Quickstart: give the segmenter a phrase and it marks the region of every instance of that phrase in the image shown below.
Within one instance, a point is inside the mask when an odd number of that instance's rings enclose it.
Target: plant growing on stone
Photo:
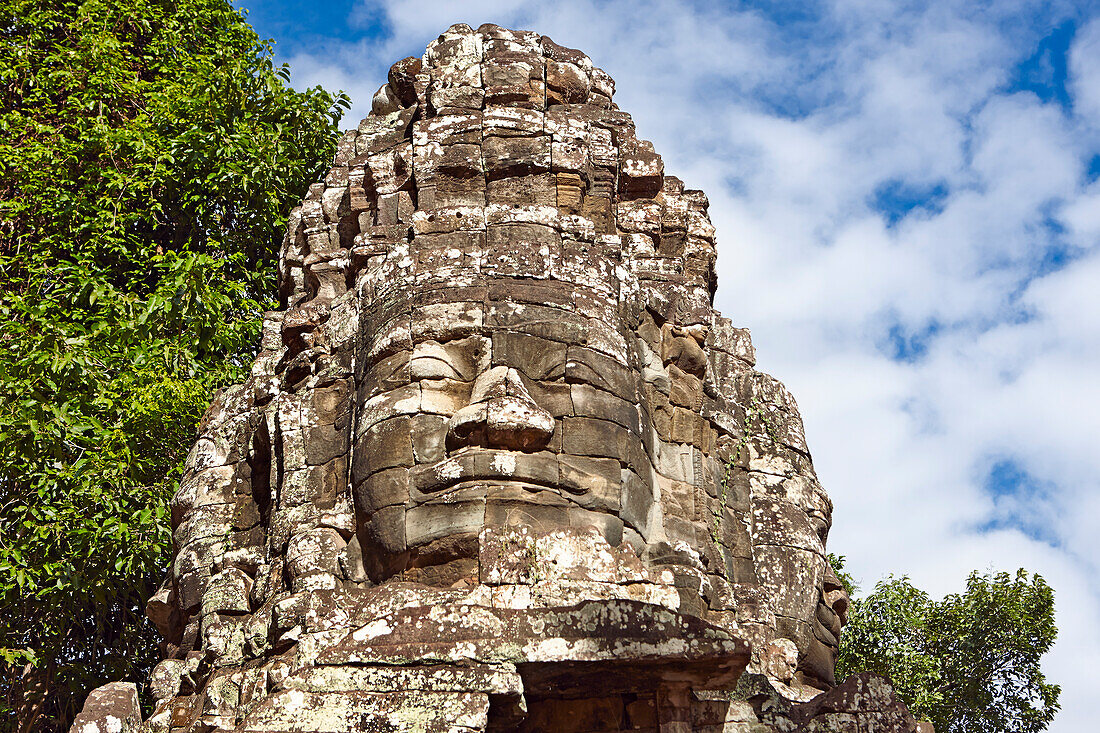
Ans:
[[[760,437],[761,431],[753,432],[755,423],[760,423],[763,428],[762,434],[768,438],[772,447],[780,445],[773,428],[766,415],[762,405],[758,404],[754,395],[745,411],[745,417],[741,436],[731,451],[724,465],[723,472],[720,482],[719,504],[714,513],[714,521],[711,527],[711,539],[717,543],[722,525],[723,512],[727,504],[729,487],[732,471],[748,458],[749,441],[754,437]]]
[[[336,125],[347,99],[315,88],[301,93],[287,88],[288,70],[272,66],[271,50],[226,0],[0,1],[0,131],[0,468],[0,730],[64,730],[87,690],[112,678],[141,680],[156,655],[153,629],[143,620],[142,606],[164,573],[168,541],[166,511],[175,473],[214,388],[236,378],[250,358],[261,312],[274,306],[274,263],[286,213],[334,149]]]

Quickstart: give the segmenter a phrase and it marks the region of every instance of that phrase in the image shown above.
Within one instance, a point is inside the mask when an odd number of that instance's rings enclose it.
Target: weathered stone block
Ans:
[[[410,430],[411,423],[407,416],[402,415],[372,425],[357,442],[353,455],[353,476],[365,477],[383,469],[400,466],[409,467],[415,463]]]
[[[444,537],[475,533],[484,525],[485,507],[484,501],[454,502],[444,502],[418,505],[409,509],[406,514],[405,529],[406,542],[409,547],[416,547]]]
[[[559,460],[560,475],[558,480],[565,490],[574,494],[576,502],[583,507],[616,513],[620,510],[621,472],[619,460],[612,458],[590,458],[574,455],[562,454]]]
[[[570,390],[574,415],[611,421],[635,434],[640,434],[641,430],[639,411],[635,404],[622,399],[611,393],[584,383],[571,384]]]
[[[556,380],[565,375],[566,347],[564,343],[549,340],[527,334],[508,331],[499,331],[493,334],[492,341],[493,365],[511,365],[533,380]]]
[[[253,582],[252,578],[242,571],[235,568],[229,568],[212,577],[202,599],[202,615],[207,615],[211,613],[247,613],[250,609],[249,596]]]
[[[356,507],[359,512],[372,513],[383,507],[398,504],[405,504],[409,499],[409,468],[397,467],[376,472],[356,483],[355,488],[355,497]]]
[[[626,366],[604,355],[590,349],[577,346],[570,346],[567,351],[566,380],[573,383],[587,384],[610,393],[622,400],[629,402],[637,402],[637,379],[635,374]]]
[[[137,733],[141,718],[137,687],[134,683],[112,682],[98,688],[90,693],[80,714],[76,716],[70,728],[70,733]]]
[[[304,576],[313,572],[319,572],[335,575],[338,570],[338,557],[340,552],[347,544],[336,530],[329,528],[318,528],[300,533],[291,538],[287,550],[287,568],[291,576]]]

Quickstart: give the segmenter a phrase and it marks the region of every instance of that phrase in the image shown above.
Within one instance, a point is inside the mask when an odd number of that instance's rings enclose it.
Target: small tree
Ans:
[[[971,573],[965,592],[934,601],[904,577],[881,580],[870,595],[852,600],[843,634],[837,669],[838,679],[865,670],[890,677],[898,694],[916,716],[930,719],[938,733],[1033,733],[1047,729],[1058,709],[1059,686],[1048,683],[1040,667],[1040,659],[1054,643],[1055,634],[1053,591],[1041,577],[1019,569],[1015,575]],[[831,557],[840,578],[850,578],[843,569],[843,558]]]
[[[165,573],[169,542],[166,506],[178,467],[214,388],[239,376],[255,347],[261,313],[275,305],[275,260],[287,212],[331,157],[345,98],[316,88],[301,93],[288,88],[289,71],[272,65],[272,52],[227,0],[0,0],[0,609],[0,730],[65,731],[88,690],[111,679],[142,680],[157,655],[155,633],[143,617],[143,604]]]

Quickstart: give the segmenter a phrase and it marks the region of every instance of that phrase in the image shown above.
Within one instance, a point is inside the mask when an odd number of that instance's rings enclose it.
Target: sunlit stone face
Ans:
[[[613,546],[627,538],[643,546],[654,496],[654,466],[646,447],[652,432],[633,324],[628,322],[633,294],[620,286],[620,249],[565,240],[550,226],[531,224],[487,229],[511,260],[489,259],[480,237],[429,235],[414,236],[407,259],[387,254],[367,276],[385,286],[385,303],[362,302],[361,362],[357,366],[357,409],[351,471],[359,537],[369,575],[377,581],[399,572],[423,583],[450,585],[476,575],[476,534],[486,525],[525,524],[540,530],[594,525]],[[461,244],[461,256],[448,256],[447,244]],[[418,289],[417,282],[440,282],[440,288]],[[570,267],[570,259],[584,255],[584,266]],[[411,283],[409,288],[393,287],[398,280]]]
[[[433,676],[444,648],[418,636],[442,618],[494,620],[446,652],[465,674],[468,661],[512,658],[516,638],[497,640],[498,624],[528,617],[523,637],[547,666],[544,680],[575,676],[576,654],[594,647],[589,627],[548,630],[546,619],[591,601],[606,610],[630,600],[635,611],[619,616],[608,661],[655,701],[651,665],[683,675],[685,639],[736,637],[717,668],[697,660],[693,685],[733,684],[732,674],[748,661],[798,697],[829,686],[847,599],[825,562],[832,505],[816,478],[793,397],[772,377],[757,371],[749,334],[713,310],[715,234],[704,193],[666,174],[652,144],[637,138],[631,118],[610,101],[615,84],[584,55],[534,33],[457,25],[436,39],[422,57],[400,60],[378,93],[372,114],[347,133],[324,180],[291,213],[279,261],[281,311],[266,314],[261,351],[248,379],[220,395],[202,425],[173,504],[173,574],[149,604],[168,657],[155,674],[159,717],[204,716],[202,725],[242,730],[337,730],[279,702],[300,697],[315,674],[357,678],[367,651],[380,656],[382,698],[348,683],[341,693],[322,687],[311,710],[375,721],[372,705],[405,692],[392,667],[425,663]],[[500,693],[497,681],[458,686],[476,708]],[[652,632],[670,644],[626,651],[619,641]],[[417,692],[414,702],[442,720],[449,715],[438,699]],[[508,663],[532,703],[548,692]]]

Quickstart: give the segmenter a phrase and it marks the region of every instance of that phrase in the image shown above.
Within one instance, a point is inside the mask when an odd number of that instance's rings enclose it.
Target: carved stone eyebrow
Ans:
[[[567,344],[518,330],[501,331],[492,333],[493,348],[492,359],[493,365],[506,365],[517,369],[530,379],[540,381],[550,381],[562,379],[565,375]]]
[[[410,365],[412,379],[455,379],[465,381],[473,381],[488,365],[491,346],[488,338],[475,335],[460,339],[443,342],[433,340],[420,342],[413,347]]]

